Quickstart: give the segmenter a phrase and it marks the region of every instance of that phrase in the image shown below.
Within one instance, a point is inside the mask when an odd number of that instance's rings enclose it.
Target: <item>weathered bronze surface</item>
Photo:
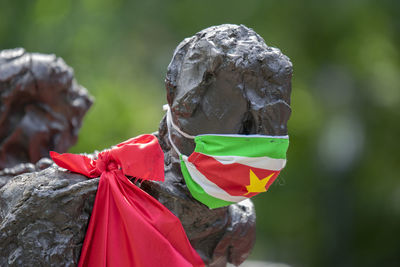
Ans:
[[[84,88],[77,84],[73,77],[73,70],[62,59],[55,56],[31,53],[27,53],[22,49],[13,49],[0,52],[0,169],[13,166],[18,163],[25,162],[35,163],[44,157],[48,157],[48,151],[53,150],[64,152],[76,142],[82,119],[86,112],[90,108],[92,101]]]
[[[174,122],[184,131],[192,135],[207,133],[225,133],[282,135],[287,134],[286,124],[290,114],[290,98],[292,66],[288,58],[277,49],[268,47],[260,36],[244,26],[230,25],[223,25],[208,28],[185,40],[177,47],[168,69],[166,80],[167,98],[172,111]],[[25,164],[1,171],[0,178],[5,184],[0,190],[0,265],[21,266],[73,266],[77,263],[87,224],[97,187],[98,179],[88,180],[82,176],[63,171],[53,166],[40,171],[46,164],[29,165],[30,158],[19,161]],[[165,153],[165,171],[166,179],[164,183],[147,181],[137,185],[152,195],[179,217],[192,244],[207,264],[211,266],[224,266],[229,262],[238,265],[246,259],[255,241],[255,214],[253,203],[249,200],[227,207],[212,210],[193,199],[187,189],[181,174],[177,154],[171,147],[167,135],[170,130],[172,139],[180,151],[188,155],[193,151],[194,143],[174,130],[168,128],[164,117],[156,134]],[[32,171],[15,177],[22,171]]]

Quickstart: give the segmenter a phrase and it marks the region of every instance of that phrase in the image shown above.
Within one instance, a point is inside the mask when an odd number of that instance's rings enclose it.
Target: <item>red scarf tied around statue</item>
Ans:
[[[99,183],[94,205],[80,256],[79,266],[101,267],[106,266],[126,267],[131,266],[205,266],[200,257],[190,245],[179,219],[158,201],[129,181],[125,175],[132,176],[144,180],[164,181],[164,166],[163,153],[156,137],[152,135],[142,135],[126,141],[109,150],[99,153],[97,160],[92,160],[84,155],[50,152],[50,156],[58,166],[91,178],[100,176]]]

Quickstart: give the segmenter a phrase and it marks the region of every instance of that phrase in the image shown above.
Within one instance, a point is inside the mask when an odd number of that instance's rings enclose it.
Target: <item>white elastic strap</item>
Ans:
[[[175,145],[173,141],[172,142],[171,133],[170,125],[171,123],[171,118],[170,110],[168,104],[167,104],[163,106],[163,110],[166,110],[167,112],[167,123],[168,135],[168,139],[170,143],[173,148],[177,153],[178,155],[182,155],[182,154]]]
[[[167,123],[169,122],[175,130],[185,137],[189,139],[193,139],[196,137],[191,135],[190,135],[184,132],[177,126],[176,126],[174,122],[173,123],[172,114],[170,108],[168,104],[164,104],[166,105],[163,105],[163,109],[167,111]]]

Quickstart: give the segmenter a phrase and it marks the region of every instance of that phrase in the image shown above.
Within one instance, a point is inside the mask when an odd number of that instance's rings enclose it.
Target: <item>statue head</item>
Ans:
[[[211,133],[216,134],[244,134],[287,135],[287,122],[291,114],[290,102],[292,67],[290,60],[278,49],[267,46],[262,38],[251,29],[241,25],[224,24],[219,26],[214,26],[201,31],[195,35],[182,41],[175,50],[172,60],[168,67],[166,79],[167,99],[172,112],[172,118],[175,124],[183,131],[191,135]],[[176,144],[181,148],[183,153],[190,154],[193,150],[193,144],[176,140]],[[182,138],[178,133],[173,133],[171,138],[176,139]]]
[[[55,56],[32,53],[27,53],[22,49],[13,49],[0,51],[0,169],[24,162],[36,162],[43,157],[47,157],[50,150],[64,152],[76,142],[82,119],[92,102],[85,89],[77,84],[73,76],[73,71],[62,59]]]

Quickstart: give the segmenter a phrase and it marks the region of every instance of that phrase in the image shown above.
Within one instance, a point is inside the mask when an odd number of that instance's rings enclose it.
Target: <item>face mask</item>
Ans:
[[[247,135],[229,134],[205,134],[194,136],[189,135],[181,130],[174,124],[169,106],[165,104],[164,108],[167,112],[168,137],[172,146],[179,155],[181,163],[181,170],[187,186],[190,192],[194,198],[211,208],[216,208],[226,206],[249,198],[267,190],[277,177],[286,164],[286,153],[288,148],[289,142],[288,136]],[[193,139],[196,145],[193,153],[189,156],[184,155],[180,152],[172,141],[170,133],[172,127],[186,138]]]

